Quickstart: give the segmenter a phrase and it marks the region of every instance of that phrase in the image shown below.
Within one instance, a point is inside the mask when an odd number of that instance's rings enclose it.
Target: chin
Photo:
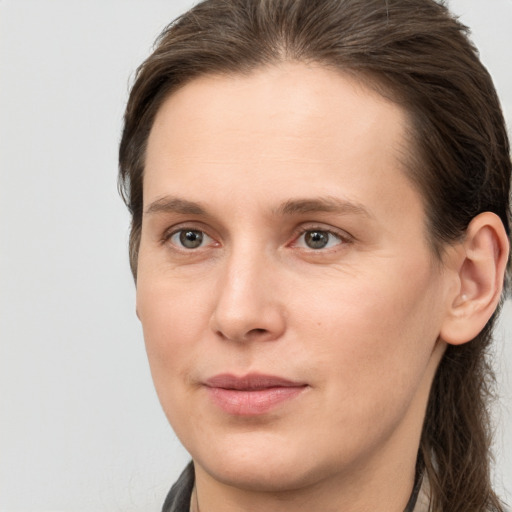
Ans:
[[[284,440],[282,436],[260,435],[253,433],[248,436],[235,435],[227,436],[224,443],[218,439],[214,449],[211,445],[195,453],[191,453],[195,463],[200,465],[212,478],[227,485],[255,492],[282,492],[295,490],[313,485],[317,483],[330,475],[333,461],[315,460],[310,457],[317,451],[311,446],[311,441],[304,446],[301,442],[294,443],[290,438]]]
[[[203,466],[204,470],[218,481],[230,486],[249,491],[270,493],[291,491],[312,485],[322,479],[319,475],[315,477],[315,471],[309,471],[301,464],[289,464],[280,460],[261,460],[239,461],[225,459]]]

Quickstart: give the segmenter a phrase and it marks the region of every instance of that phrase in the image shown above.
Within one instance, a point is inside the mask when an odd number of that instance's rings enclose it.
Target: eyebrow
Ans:
[[[166,196],[156,200],[149,205],[145,211],[147,215],[158,213],[173,213],[199,215],[206,215],[206,210],[198,203],[189,201],[181,198]]]
[[[348,214],[353,214],[362,215],[369,218],[373,217],[367,209],[363,205],[346,200],[329,196],[310,199],[298,199],[286,201],[273,212],[277,215],[287,216],[297,214],[302,214],[322,212],[339,214],[343,215]]]
[[[343,199],[329,196],[325,197],[298,199],[288,200],[272,210],[273,216],[288,216],[312,213],[333,213],[342,215],[353,214],[362,215],[369,218],[373,217],[370,213],[363,205]],[[182,198],[171,196],[166,196],[153,201],[146,209],[144,213],[148,215],[160,213],[172,213],[198,215],[207,215],[206,209],[199,203],[193,202]]]

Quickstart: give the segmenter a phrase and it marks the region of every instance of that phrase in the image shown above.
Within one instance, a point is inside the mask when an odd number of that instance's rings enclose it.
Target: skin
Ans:
[[[193,81],[169,97],[158,112],[148,142],[144,182],[144,212],[138,266],[137,311],[143,327],[148,357],[157,393],[169,421],[195,462],[197,494],[201,512],[232,511],[403,511],[413,486],[415,461],[430,385],[446,344],[440,339],[461,289],[460,270],[463,250],[448,251],[442,264],[435,259],[427,241],[423,200],[407,177],[403,163],[407,117],[402,109],[343,74],[317,66],[288,63],[255,71],[247,76],[204,76]],[[303,392],[266,413],[249,417],[226,413],[213,402],[203,382],[221,372],[240,376],[252,372],[270,374],[307,384]],[[192,250],[180,245],[180,229],[204,232],[202,245]],[[313,249],[306,244],[306,230],[320,232],[329,240],[325,248]]]

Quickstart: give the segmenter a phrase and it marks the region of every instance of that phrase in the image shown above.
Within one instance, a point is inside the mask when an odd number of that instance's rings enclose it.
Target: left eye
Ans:
[[[300,235],[294,245],[297,247],[312,249],[314,250],[327,249],[331,248],[342,243],[341,237],[331,232],[324,230],[307,230]]]
[[[187,249],[196,249],[208,244],[212,242],[212,238],[202,231],[193,229],[184,229],[173,233],[169,239],[171,243],[179,247]]]

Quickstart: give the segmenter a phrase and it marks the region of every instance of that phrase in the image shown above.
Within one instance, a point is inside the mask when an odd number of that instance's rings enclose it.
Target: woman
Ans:
[[[490,485],[490,430],[487,406],[493,375],[485,356],[501,299],[509,251],[509,196],[511,161],[504,121],[492,83],[464,29],[443,6],[431,0],[205,0],[165,29],[153,54],[141,65],[128,102],[120,151],[120,182],[132,219],[130,259],[137,286],[137,312],[142,324],[154,383],[164,411],[193,460],[167,498],[164,511],[224,511],[467,511],[504,510]]]

